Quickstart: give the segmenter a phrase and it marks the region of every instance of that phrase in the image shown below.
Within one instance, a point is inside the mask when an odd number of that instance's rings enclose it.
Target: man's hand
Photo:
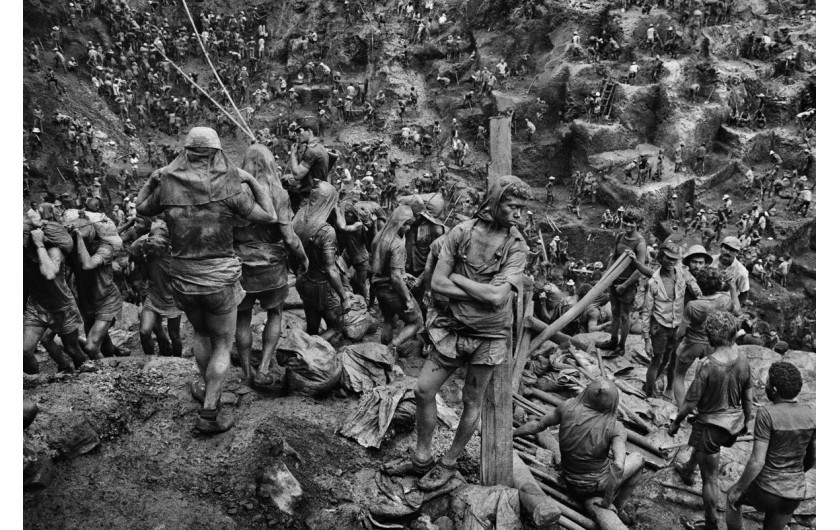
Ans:
[[[297,274],[298,277],[302,276],[308,271],[309,263],[308,257],[304,256],[304,260],[299,260],[300,262],[298,267]]]
[[[680,423],[676,422],[676,420],[673,420],[670,424],[668,428],[668,434],[672,437],[674,437],[677,433],[678,432],[680,427]]]
[[[40,229],[36,229],[31,231],[31,236],[33,243],[37,246],[43,246],[44,240],[44,232]]]
[[[626,292],[626,288],[623,284],[619,284],[621,285],[616,286],[616,293],[620,295],[624,294],[625,290]]]
[[[738,487],[737,483],[731,487],[727,493],[727,505],[737,508],[741,503],[740,501],[746,491]]]

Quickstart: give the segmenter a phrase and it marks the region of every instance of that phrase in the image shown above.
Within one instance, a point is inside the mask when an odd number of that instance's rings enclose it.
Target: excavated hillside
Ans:
[[[475,132],[493,116],[513,111],[513,172],[531,184],[536,198],[529,204],[546,242],[557,234],[569,240],[569,255],[586,262],[607,261],[616,230],[600,228],[603,209],[634,206],[646,213],[643,230],[661,239],[670,236],[686,247],[700,241],[699,234],[672,233],[664,219],[671,194],[700,208],[717,209],[725,193],[733,197],[734,219],[722,235],[735,234],[734,220],[750,210],[753,194],[743,190],[744,174],[750,166],[758,176],[772,168],[771,149],[782,157],[781,170],[800,169],[804,145],[816,160],[816,138],[804,138],[794,117],[816,104],[815,2],[786,0],[736,0],[728,22],[701,28],[694,44],[687,44],[673,57],[662,52],[664,71],[653,80],[654,54],[640,47],[650,24],[663,36],[668,26],[682,27],[675,12],[655,6],[647,15],[637,5],[624,12],[620,2],[597,0],[514,2],[507,0],[447,0],[436,2],[430,40],[413,44],[408,23],[396,17],[398,2],[360,3],[352,23],[345,22],[343,3],[336,0],[239,1],[207,0],[189,3],[191,10],[227,14],[256,9],[268,27],[267,57],[251,86],[280,75],[291,82],[308,60],[321,61],[342,74],[342,82],[365,87],[369,98],[384,90],[386,103],[370,126],[359,115],[343,124],[336,120],[323,136],[326,146],[338,148],[382,138],[398,161],[397,182],[405,189],[442,159],[457,183],[457,194],[472,199],[484,188],[489,152]],[[358,399],[337,393],[319,399],[294,394],[282,397],[260,394],[243,385],[236,366],[229,373],[226,395],[239,420],[234,430],[208,441],[189,434],[196,408],[185,385],[198,373],[191,359],[144,358],[137,339],[137,313],[127,304],[117,339],[133,352],[130,358],[104,360],[93,372],[69,376],[53,374],[46,352],[37,353],[46,374],[25,379],[25,393],[43,410],[24,438],[43,455],[54,459],[50,484],[25,493],[25,528],[371,528],[368,487],[379,464],[404,452],[415,441],[411,429],[390,433],[380,450],[368,449],[334,433],[358,406]],[[85,55],[87,42],[113,44],[106,19],[94,15],[68,27],[66,8],[44,0],[24,0],[24,131],[31,130],[35,106],[44,112],[43,151],[27,158],[31,191],[22,198],[25,206],[47,193],[71,191],[72,160],[53,112],[90,122],[106,168],[110,202],[120,201],[118,172],[129,168],[128,153],[139,152],[141,179],[157,167],[144,156],[148,139],[174,150],[184,138],[153,127],[139,127],[135,137],[126,136],[116,105],[95,93]],[[816,291],[816,199],[806,219],[785,210],[782,199],[757,250],[760,256],[789,252],[795,259],[786,287],[752,281],[751,297],[759,314],[798,351],[807,347],[791,325],[796,315],[814,315]],[[679,490],[669,469],[656,472],[633,500],[640,529],[678,528],[682,519],[700,519],[697,494]],[[300,103],[291,107],[287,99],[271,99],[253,114],[251,129],[275,128],[280,114],[290,118],[316,114],[320,102],[330,98],[330,84],[295,84]],[[438,120],[447,139],[453,117],[471,149],[462,168],[445,144],[428,157],[398,144],[401,126],[429,131]],[[78,71],[56,73],[67,93],[57,95],[48,87],[45,73],[28,68],[31,42],[50,49],[50,29],[56,24],[62,27],[64,56],[78,58]],[[301,484],[304,498],[292,515],[279,512],[266,486],[265,469],[284,463]],[[639,187],[623,183],[623,167],[642,152],[655,156],[661,149],[665,160],[662,180]],[[583,39],[605,32],[620,44],[619,52],[596,63],[569,51],[575,30]],[[574,172],[593,172],[599,179],[595,204],[583,201],[580,219],[567,209]],[[767,58],[745,58],[745,34],[773,33],[783,28],[792,38]],[[767,127],[753,130],[728,124],[729,105],[754,110],[759,92],[766,94]],[[492,70],[504,58],[514,73],[483,98],[469,79],[481,66]],[[134,10],[156,9],[172,27],[190,27],[181,2],[128,0]],[[688,154],[704,143],[709,149],[704,172],[674,172],[674,152],[682,141]],[[609,115],[596,120],[588,117],[583,98],[615,81]],[[741,443],[726,454],[725,486],[739,475],[750,445]],[[225,151],[238,163],[251,140],[240,131],[222,134]],[[207,87],[213,76],[204,59],[190,56],[177,64]],[[474,438],[458,468],[467,482],[477,482],[479,450]],[[423,505],[432,521],[454,517],[454,502],[447,497]],[[460,383],[451,380],[441,393],[445,403],[460,411]],[[808,391],[813,390],[814,353],[796,352],[796,363],[809,372]],[[416,377],[424,359],[413,354],[399,361],[402,372]],[[415,87],[419,102],[401,118],[396,103]],[[797,511],[797,525],[814,526],[814,500]],[[557,177],[555,206],[544,205],[546,174]],[[750,358],[762,360],[755,379],[778,354],[757,347]],[[794,51],[798,57],[793,75],[781,75],[777,64]],[[285,316],[286,333],[301,326],[302,312],[294,309]],[[296,42],[317,31],[319,45],[301,53]],[[448,55],[445,42],[450,35],[461,38],[460,54]],[[446,448],[454,433],[444,428],[435,437],[435,447]],[[669,442],[661,418],[653,422],[660,443]],[[632,85],[625,77],[633,60],[641,66]],[[191,351],[192,329],[184,322],[185,352]],[[538,127],[531,142],[526,136],[525,117]],[[189,95],[187,84],[175,83],[171,95]],[[470,89],[476,92],[471,109],[461,105]],[[41,51],[41,64],[53,66],[51,51]],[[817,179],[814,162],[806,174],[812,187]],[[637,338],[630,338],[628,350],[642,350]],[[603,333],[582,338],[588,343],[606,337]],[[447,88],[438,83],[439,76],[453,80]],[[441,11],[448,16],[446,25],[436,22]],[[378,343],[377,330],[363,339]],[[412,517],[392,522],[409,527]],[[387,13],[382,26],[372,16]],[[195,124],[214,124],[209,115]],[[700,85],[693,102],[689,88]],[[748,519],[747,528],[761,527]]]

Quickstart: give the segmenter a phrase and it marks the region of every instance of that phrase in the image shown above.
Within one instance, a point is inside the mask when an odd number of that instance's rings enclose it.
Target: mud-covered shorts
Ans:
[[[722,447],[731,447],[737,439],[737,435],[732,434],[724,428],[718,426],[697,421],[693,424],[691,433],[688,441],[688,445],[707,454],[718,454]]]
[[[177,307],[186,312],[197,309],[200,309],[207,313],[218,316],[225,315],[236,310],[239,304],[246,294],[237,280],[236,283],[226,286],[215,292],[204,294],[189,294],[180,292],[177,288],[173,288],[173,298]]]
[[[764,490],[754,482],[747,488],[747,490],[736,503],[736,505],[741,505],[745,504],[753,507],[757,510],[764,513],[773,512],[782,515],[789,515],[794,513],[802,501],[799,500],[784,498]]]
[[[387,285],[377,285],[372,288],[383,316],[387,320],[393,320],[396,316],[408,323],[422,322],[422,315],[416,300],[414,300],[414,310],[408,311],[405,307],[402,300],[394,289]]]
[[[680,345],[677,351],[677,358],[680,363],[689,364],[693,363],[695,360],[704,358],[713,352],[713,348],[707,343],[688,343],[684,340]]]
[[[28,327],[44,329],[50,329],[60,336],[63,336],[78,331],[83,322],[78,308],[74,305],[59,311],[48,311],[42,307],[30,297],[24,312],[23,323],[24,328]]]
[[[303,276],[297,279],[296,283],[296,287],[304,305],[305,312],[315,311],[321,315],[327,323],[341,323],[343,317],[341,304],[341,300],[333,288],[329,285],[327,281],[319,282],[312,281]]]
[[[438,340],[433,346],[433,350],[430,359],[438,365],[444,368],[457,368],[467,365],[488,365],[493,366],[501,364],[508,353],[511,338],[484,338],[460,335],[452,330],[442,341]]]
[[[258,292],[246,292],[245,296],[240,303],[237,310],[240,312],[252,310],[256,301],[259,301],[261,308],[266,311],[281,308],[288,296],[289,289],[288,284],[281,287]]]
[[[179,317],[183,314],[181,310],[174,306],[168,307],[163,307],[153,302],[150,296],[146,296],[142,308],[143,311],[149,311],[163,318],[170,319]]]
[[[80,310],[83,317],[86,321],[92,319],[96,321],[109,322],[113,322],[121,317],[123,300],[119,292],[115,290],[114,294],[108,296],[108,298],[94,307],[85,307],[80,305]]]

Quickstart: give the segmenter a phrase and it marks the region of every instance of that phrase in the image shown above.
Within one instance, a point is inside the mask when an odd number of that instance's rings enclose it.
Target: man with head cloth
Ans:
[[[406,248],[404,236],[414,221],[414,214],[410,206],[404,205],[398,207],[389,215],[385,227],[375,236],[372,246],[372,268],[371,288],[378,301],[384,321],[381,334],[381,342],[395,349],[418,332],[423,322],[421,313],[416,300],[408,288],[404,279],[406,260]],[[397,315],[406,323],[397,335],[392,335]]]
[[[260,223],[252,222],[233,228],[234,249],[242,262],[242,273],[241,284],[247,295],[238,306],[236,344],[245,378],[252,379],[255,385],[271,386],[273,381],[269,374],[270,363],[276,351],[281,332],[283,305],[288,294],[288,274],[286,264],[287,249],[293,254],[304,272],[308,267],[308,262],[299,238],[292,229],[291,222],[292,215],[288,194],[280,182],[274,157],[266,146],[255,143],[246,152],[242,169],[254,176],[258,183],[266,189],[272,201],[277,218],[276,223]],[[259,369],[255,375],[250,363],[250,357],[253,340],[251,328],[252,309],[256,301],[260,302],[260,307],[268,313],[262,337],[262,355]]]
[[[609,508],[613,501],[619,512],[641,476],[643,465],[642,456],[637,453],[627,455],[625,445],[627,434],[618,418],[618,408],[620,393],[614,383],[603,377],[599,377],[591,382],[578,397],[564,402],[539,420],[532,420],[514,430],[513,436],[535,434],[558,424],[558,445],[555,449],[555,461],[559,460],[559,469],[567,490],[572,496],[581,501],[597,496],[601,496],[600,507]]]
[[[484,393],[496,365],[501,364],[509,353],[513,320],[512,291],[521,289],[528,250],[523,238],[516,227],[526,200],[530,198],[530,187],[516,176],[500,176],[493,182],[475,218],[459,224],[444,239],[432,279],[432,292],[449,298],[450,304],[426,323],[433,349],[422,369],[415,391],[417,406],[416,424],[417,444],[413,455],[407,460],[388,463],[383,471],[395,475],[411,473],[424,475],[417,484],[423,490],[434,490],[446,483],[455,473],[457,460],[477,427]],[[452,444],[444,456],[435,464],[431,443],[437,421],[436,393],[457,368],[466,365],[467,369],[463,391],[464,408]]]
[[[320,181],[315,184],[310,193],[293,218],[292,225],[302,244],[309,263],[307,272],[296,279],[296,287],[303,301],[308,335],[317,335],[322,317],[326,322],[329,329],[321,336],[327,340],[340,336],[344,326],[344,315],[349,309],[349,299],[344,289],[336,261],[337,255],[337,240],[334,225],[338,212],[338,191],[326,181]]]
[[[233,424],[233,418],[219,417],[219,403],[234,341],[237,307],[245,295],[239,281],[242,268],[233,246],[233,218],[238,216],[254,222],[274,223],[277,219],[271,199],[266,191],[251,174],[237,168],[224,154],[216,131],[206,127],[194,127],[187,135],[182,153],[169,165],[152,173],[137,197],[137,212],[142,215],[153,216],[163,213],[169,230],[172,250],[171,276],[175,303],[187,316],[195,331],[194,353],[204,384],[197,381],[190,387],[194,396],[204,403],[195,427],[200,433],[214,434],[228,430]]]

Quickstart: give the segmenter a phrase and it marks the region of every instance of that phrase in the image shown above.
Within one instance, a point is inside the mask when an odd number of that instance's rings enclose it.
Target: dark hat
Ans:
[[[680,258],[680,249],[673,241],[667,241],[662,244],[661,250],[666,256],[672,259],[679,260]]]

